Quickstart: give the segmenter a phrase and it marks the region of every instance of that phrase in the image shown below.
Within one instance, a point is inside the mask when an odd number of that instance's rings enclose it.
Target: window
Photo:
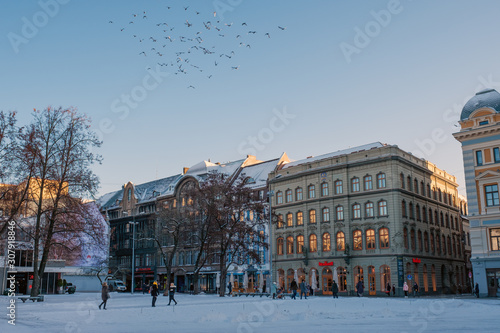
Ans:
[[[439,253],[441,252],[441,239],[439,235],[439,233],[437,233],[436,238],[436,252]]]
[[[297,212],[297,224],[298,226],[303,225],[303,213],[301,212]]]
[[[428,233],[426,230],[424,233],[424,246],[425,252],[429,252],[429,240]]]
[[[421,221],[421,214],[420,207],[417,203],[416,208],[416,217],[417,221]]]
[[[325,182],[321,184],[321,195],[324,196],[328,196],[329,194],[328,187],[328,183]]]
[[[402,211],[402,217],[407,217],[407,214],[406,203],[403,199],[402,203],[402,207],[401,205]]]
[[[425,206],[423,206],[422,209],[422,219],[424,223],[427,223],[427,211]]]
[[[366,237],[366,246],[367,250],[370,250],[375,249],[375,231],[372,229],[370,229],[365,232]]]
[[[293,254],[293,250],[294,244],[293,238],[294,237],[290,236],[288,238],[287,236],[286,242],[287,254]]]
[[[364,182],[364,189],[365,191],[372,190],[373,188],[372,180],[372,176],[368,175],[369,176],[365,176],[363,180]]]
[[[360,190],[359,178],[356,177],[351,180],[351,191],[354,192],[359,192]]]
[[[400,175],[400,186],[402,189],[406,189],[405,188],[404,176],[402,172]]]
[[[421,195],[425,195],[425,186],[423,181],[421,181],[420,186],[421,184],[420,188],[421,186],[420,193]]]
[[[449,235],[447,238],[448,252],[448,253],[451,257],[452,251],[451,239]]]
[[[440,223],[441,227],[444,227],[444,221],[443,214],[444,213],[440,212]]]
[[[128,189],[128,196],[127,194],[128,201],[131,201],[131,189]]]
[[[292,202],[292,190],[288,189],[286,192],[286,201],[287,203]]]
[[[335,194],[342,194],[343,192],[343,185],[341,180],[337,180],[336,182],[335,180]]]
[[[339,231],[338,233],[337,231],[336,237],[337,251],[344,251],[345,249],[345,235],[343,232]]]
[[[435,251],[435,247],[434,236],[433,232],[431,232],[430,237],[430,249],[433,254]]]
[[[353,250],[361,250],[363,249],[362,242],[362,232],[359,230],[357,230],[353,232]]]
[[[410,202],[409,205],[409,211],[410,219],[414,219],[414,212],[413,203]]]
[[[379,269],[380,273],[380,277],[381,289],[382,291],[391,292],[391,286],[390,288],[391,282],[390,284],[391,280],[390,267],[386,265],[382,265]],[[389,290],[387,287],[389,284]]]
[[[360,219],[361,217],[361,208],[360,204],[357,204],[357,203],[353,205],[353,219]]]
[[[379,231],[379,246],[381,249],[385,249],[389,248],[389,232],[388,228],[380,228]]]
[[[500,161],[500,149],[498,147],[493,149],[494,155],[494,159],[495,163],[499,163]]]
[[[283,193],[280,191],[278,191],[276,195],[277,204],[282,204],[283,202]]]
[[[416,249],[416,242],[415,231],[413,228],[410,232],[411,247],[412,251],[415,251]]]
[[[383,173],[381,173],[377,175],[377,188],[381,189],[382,188],[386,188],[386,175]]]
[[[316,223],[316,211],[313,209],[312,208],[309,212],[309,223]]]
[[[433,220],[432,209],[429,209],[429,223],[432,224],[433,224]]]
[[[281,237],[277,239],[277,254],[279,255],[283,255],[284,253],[284,242],[283,237],[282,239]]]
[[[412,191],[412,183],[411,178],[409,175],[407,178],[407,186],[409,191]]]
[[[450,228],[449,215],[447,214],[445,214],[446,228]]]
[[[317,236],[315,234],[311,234],[309,237],[309,252],[317,252]]]
[[[326,232],[326,233],[323,234],[322,239],[322,248],[323,252],[329,252],[331,249],[331,238],[330,234]]]
[[[431,191],[430,186],[428,183],[426,187],[427,189],[427,197],[431,198]]]
[[[483,126],[488,124],[489,123],[488,120],[484,120],[486,121],[481,121],[479,122],[479,126]]]
[[[442,250],[445,255],[446,255],[446,239],[444,235],[442,235]]]
[[[383,200],[382,200],[378,202],[378,210],[379,216],[386,216],[388,215],[387,210],[387,201]]]
[[[297,188],[296,191],[296,200],[299,201],[299,200],[303,200],[303,193],[302,188]]]
[[[365,216],[368,217],[374,217],[374,204],[371,202],[369,202],[365,204]]]
[[[286,216],[287,221],[287,225],[288,227],[292,227],[293,225],[293,215],[292,213],[288,213]]]
[[[484,187],[485,191],[486,205],[489,206],[499,206],[499,202],[498,185],[496,184],[493,185],[487,185]]]
[[[478,150],[480,151],[476,151],[476,162],[477,166],[479,166],[483,165],[483,162],[482,151]]]
[[[314,198],[315,198],[315,187],[314,185],[310,185],[309,187],[308,185],[308,197],[309,199]]]
[[[339,291],[346,291],[347,287],[346,269],[343,267],[338,267],[337,269],[338,283]]]
[[[283,215],[281,214],[278,215],[277,227],[279,228],[283,228]]]
[[[408,231],[406,227],[403,230],[403,237],[404,245],[405,249],[408,249],[409,248],[408,241]]]
[[[329,208],[326,208],[326,207],[322,209],[322,222],[329,222],[330,220]]]
[[[418,194],[419,193],[418,182],[416,178],[414,180],[414,184],[413,188],[414,192]]]
[[[343,206],[337,206],[336,209],[336,219],[337,221],[341,221],[344,220],[344,213]]]
[[[418,245],[419,251],[422,251],[423,249],[422,236],[422,232],[419,230],[417,234],[418,241]]]
[[[499,251],[500,249],[500,228],[496,228],[494,229],[490,229],[490,237],[491,247],[491,251]]]
[[[298,254],[302,254],[303,253],[304,241],[304,237],[303,235],[299,235],[298,237],[297,235],[297,252]]]

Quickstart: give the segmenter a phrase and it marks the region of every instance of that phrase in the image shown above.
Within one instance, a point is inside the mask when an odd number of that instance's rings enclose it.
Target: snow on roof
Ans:
[[[241,173],[248,181],[247,186],[251,188],[258,188],[266,186],[269,173],[275,170],[280,160],[279,158],[277,159],[271,160],[264,162],[244,167]]]
[[[227,175],[233,175],[243,163],[245,159],[224,163],[214,163],[206,161],[203,161],[197,164],[190,168],[186,173],[186,175],[199,176],[205,175],[210,172],[218,172],[223,173]]]
[[[375,142],[363,145],[334,152],[317,156],[296,161],[288,163],[284,165],[283,169],[303,164],[322,160],[343,155],[345,155],[360,151],[383,147],[386,145],[379,142]]]

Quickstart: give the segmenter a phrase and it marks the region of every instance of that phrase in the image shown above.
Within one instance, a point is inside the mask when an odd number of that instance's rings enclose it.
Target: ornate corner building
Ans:
[[[321,294],[331,294],[332,281],[336,280],[341,294],[353,294],[356,285],[361,281],[366,295],[384,295],[388,285],[395,285],[400,296],[405,280],[411,286],[416,282],[424,294],[452,292],[459,291],[469,284],[467,279],[466,250],[461,209],[466,204],[459,199],[455,177],[438,168],[433,164],[400,149],[396,146],[383,144],[379,142],[288,163],[269,175],[270,193],[273,193],[272,206],[277,218],[272,230],[273,274],[278,284],[288,290],[292,280],[304,281]]]
[[[471,259],[474,275],[474,282],[479,284],[480,296],[500,296],[499,286],[500,274],[500,205],[498,188],[500,184],[500,95],[495,89],[487,89],[479,92],[466,103],[462,111],[460,119],[461,130],[453,135],[462,145],[465,176],[469,209],[471,245]]]

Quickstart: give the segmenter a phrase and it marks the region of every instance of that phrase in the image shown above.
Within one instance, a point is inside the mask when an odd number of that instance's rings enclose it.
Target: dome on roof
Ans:
[[[486,89],[479,92],[468,101],[463,108],[460,119],[462,121],[467,120],[472,113],[476,110],[480,108],[486,107],[490,108],[494,110],[498,113],[500,113],[500,94],[494,89]]]

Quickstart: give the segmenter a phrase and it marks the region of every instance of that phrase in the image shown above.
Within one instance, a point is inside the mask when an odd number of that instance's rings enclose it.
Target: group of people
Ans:
[[[109,289],[107,282],[103,282],[102,285],[101,295],[102,303],[98,306],[101,310],[101,306],[105,311],[106,309],[107,300],[110,298]],[[159,292],[158,284],[155,280],[150,288],[150,293],[152,297],[152,307],[156,307],[156,303]],[[167,305],[170,305],[172,301],[177,305],[177,302],[174,297],[176,291],[176,287],[174,283],[171,283],[169,289],[168,288],[169,302]],[[143,287],[143,294],[145,293],[144,290],[144,284]]]

